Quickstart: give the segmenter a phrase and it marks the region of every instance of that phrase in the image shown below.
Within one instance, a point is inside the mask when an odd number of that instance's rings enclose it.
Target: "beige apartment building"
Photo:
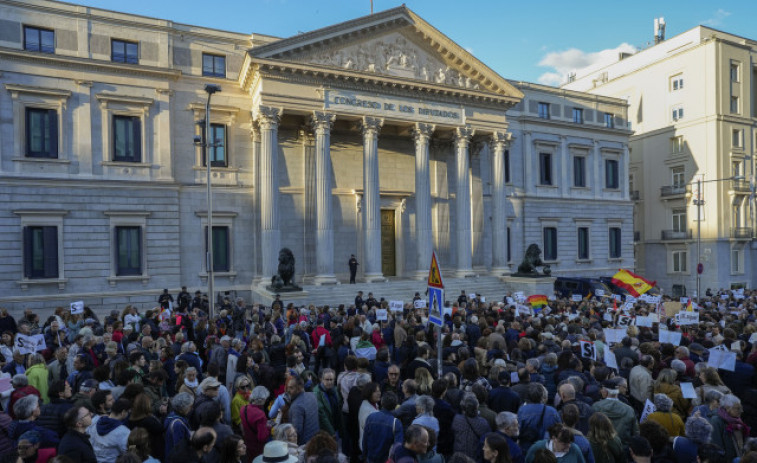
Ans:
[[[622,54],[617,61],[604,67],[584,70],[570,76],[564,88],[626,99],[629,104],[629,128],[634,131],[629,143],[630,159],[629,188],[636,205],[634,215],[637,271],[658,283],[666,293],[693,295],[697,286],[697,263],[702,262],[701,290],[741,286],[754,287],[757,246],[755,241],[754,160],[757,131],[757,42],[703,26],[697,27],[631,55]],[[696,201],[701,192],[702,204]]]

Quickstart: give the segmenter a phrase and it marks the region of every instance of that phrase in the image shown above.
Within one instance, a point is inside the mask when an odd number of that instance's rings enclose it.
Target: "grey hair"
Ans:
[[[736,396],[732,394],[726,394],[722,399],[721,397],[720,403],[721,407],[722,407],[726,409],[730,408],[736,405],[740,405],[741,404],[741,400]]]
[[[531,366],[537,370],[539,369],[540,365],[540,361],[536,358],[530,358],[526,361],[526,365],[529,366]]]
[[[517,415],[515,413],[509,412],[504,411],[497,414],[495,420],[496,425],[498,430],[501,430],[516,424],[518,419]]]
[[[240,374],[234,381],[233,385],[235,390],[238,390],[241,382],[246,381],[252,383],[252,382],[249,377],[245,374]]]
[[[186,392],[183,392],[178,394],[171,400],[171,404],[174,410],[175,410],[181,414],[185,414],[181,412],[187,412],[191,409],[194,402],[194,397],[190,394]]]
[[[287,435],[287,431],[290,429],[296,430],[292,424],[288,423],[284,423],[276,427],[274,434],[274,440],[286,442],[288,441]]]
[[[16,374],[18,375],[14,375],[11,382],[14,389],[26,386],[28,386],[28,378],[26,375],[22,374]]]
[[[572,384],[576,393],[580,393],[580,392],[584,391],[585,383],[583,379],[581,377],[573,375],[574,376],[570,376],[565,380]]]
[[[420,413],[432,413],[435,405],[435,403],[432,397],[428,395],[422,395],[416,399],[415,404],[416,410],[420,409],[423,411]]]
[[[715,389],[709,389],[704,395],[704,399],[706,403],[709,403],[716,400],[720,402],[723,398],[725,394]]]
[[[671,399],[665,394],[657,393],[659,394],[654,394],[654,404],[657,411],[664,412],[669,412],[672,408],[673,404],[673,400]]]
[[[188,367],[185,371],[185,376],[188,373],[192,372],[197,373],[197,369],[194,367]]]
[[[460,403],[460,408],[465,416],[470,417],[475,417],[478,415],[478,411],[479,403],[477,399],[474,394],[470,393],[466,393],[463,397]]]
[[[677,349],[678,352],[682,354],[686,357],[689,357],[690,353],[688,347],[683,346],[679,346]]]
[[[262,386],[256,386],[250,394],[250,398],[251,402],[256,403],[262,404],[267,400],[270,395],[270,393],[266,387]]]
[[[361,387],[365,386],[371,382],[371,377],[367,375],[363,374],[360,374],[356,380],[356,386]]]
[[[711,424],[706,418],[699,416],[692,416],[685,422],[685,435],[700,445],[705,444],[710,442],[713,428]]]
[[[29,366],[31,366],[37,364],[44,364],[45,362],[44,358],[42,355],[38,354],[34,354],[30,356],[29,361]]]
[[[13,406],[13,411],[15,415],[17,420],[28,420],[32,415],[39,405],[39,398],[35,395],[28,395],[15,402]]]
[[[684,374],[687,368],[685,363],[681,360],[677,359],[674,359],[671,363],[671,368],[679,374]]]
[[[234,338],[231,342],[231,346],[234,347],[232,346],[242,345],[243,341],[242,340],[238,338]]]

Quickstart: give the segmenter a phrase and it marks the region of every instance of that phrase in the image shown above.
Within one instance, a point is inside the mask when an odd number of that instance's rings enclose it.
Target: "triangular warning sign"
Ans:
[[[434,252],[432,252],[432,257],[430,269],[428,279],[428,286],[441,289],[445,288],[444,287],[440,268],[439,266]]]

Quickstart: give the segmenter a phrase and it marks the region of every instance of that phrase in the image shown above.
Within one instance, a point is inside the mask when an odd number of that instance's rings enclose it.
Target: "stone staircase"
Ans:
[[[344,303],[346,307],[353,303],[358,291],[362,291],[365,299],[370,291],[377,299],[383,298],[388,301],[397,300],[408,302],[412,300],[415,292],[419,292],[423,298],[428,298],[425,294],[427,287],[426,280],[390,280],[379,283],[367,283],[328,285],[323,286],[303,285],[302,293],[281,293],[281,300],[286,304],[291,302],[299,306],[314,304],[318,306],[327,304],[333,307]],[[451,302],[456,301],[462,289],[468,294],[473,293],[484,296],[487,302],[492,301],[502,301],[505,293],[505,285],[497,276],[480,276],[468,278],[453,278],[445,277],[445,299]],[[254,289],[252,295],[253,302],[270,305],[274,295],[263,289]]]

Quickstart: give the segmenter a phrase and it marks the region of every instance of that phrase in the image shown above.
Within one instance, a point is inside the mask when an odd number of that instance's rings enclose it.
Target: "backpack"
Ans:
[[[529,425],[522,429],[519,436],[521,441],[533,443],[540,440],[541,436],[540,431],[543,425],[544,416],[546,409],[546,405],[543,405],[543,409],[541,413],[537,426]]]

